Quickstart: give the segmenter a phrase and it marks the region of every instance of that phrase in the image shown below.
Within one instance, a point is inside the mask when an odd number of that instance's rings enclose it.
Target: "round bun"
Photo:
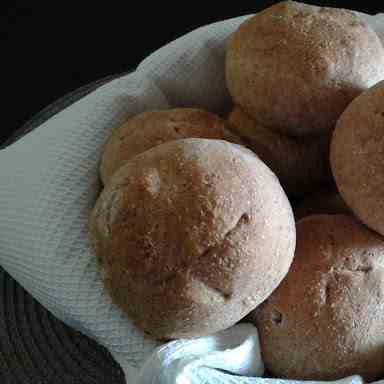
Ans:
[[[235,107],[229,117],[229,121],[233,131],[239,135],[247,145],[251,149],[266,163],[277,176],[286,192],[291,196],[302,196],[307,193],[315,191],[320,186],[330,181],[332,178],[329,162],[329,148],[331,135],[329,134],[319,136],[301,137],[299,138],[286,136],[264,127],[253,119],[238,107]]]
[[[278,377],[314,380],[332,380],[354,375],[360,375],[370,382],[384,375],[384,326],[384,242],[381,237],[358,222],[352,216],[338,215],[317,215],[305,218],[297,224],[297,246],[294,260],[288,275],[277,289],[252,315],[256,321],[262,346],[262,355],[267,368]]]
[[[316,214],[351,214],[351,211],[342,198],[335,187],[333,186],[328,186],[317,191],[317,192],[306,197],[294,205],[294,213],[296,221],[308,216]]]
[[[227,130],[225,121],[214,114],[200,109],[190,108],[174,108],[176,109],[151,111],[142,113],[130,119],[124,124],[115,130],[111,136],[104,149],[100,167],[100,172],[103,183],[106,184],[115,171],[128,160],[137,155],[155,146],[169,141],[193,137],[197,138],[218,139],[226,140],[237,143],[241,143],[237,137]]]
[[[291,1],[285,1],[272,6],[245,21],[232,36],[228,46],[226,60],[226,71],[227,85],[235,103],[264,125],[291,135],[302,135],[324,133],[332,130],[339,116],[350,102],[360,93],[376,83],[384,79],[384,49],[376,33],[353,12],[341,9],[316,7]]]
[[[270,295],[286,274],[293,258],[295,243],[295,224],[291,207],[275,175],[250,151],[243,147],[220,140],[184,139],[160,145],[130,160],[117,171],[101,194],[92,213],[90,225],[91,241],[104,269],[105,283],[113,299],[141,329],[159,339],[166,339],[207,335],[226,328],[236,323]]]
[[[331,164],[334,177],[339,190],[345,201],[357,216],[369,227],[384,235],[384,128],[384,82],[381,82],[355,99],[348,107],[339,119],[332,139],[331,150]]]

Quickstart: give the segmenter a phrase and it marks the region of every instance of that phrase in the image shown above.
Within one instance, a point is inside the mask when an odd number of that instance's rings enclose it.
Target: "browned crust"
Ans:
[[[301,196],[314,191],[323,185],[329,182],[332,178],[329,161],[329,150],[331,135],[327,134],[319,136],[299,137],[286,136],[263,126],[245,112],[239,107],[234,107],[229,117],[229,122],[233,131],[243,139],[247,146],[255,152],[277,176],[288,195],[296,197]]]
[[[173,108],[175,109],[148,111],[142,113],[131,118],[121,126],[115,129],[105,146],[100,166],[100,172],[103,183],[106,184],[115,171],[127,161],[137,155],[155,146],[169,141],[192,137],[198,138],[217,139],[227,140],[236,143],[241,143],[240,139],[227,129],[225,121],[216,115],[201,109],[191,108]]]
[[[331,148],[331,162],[333,174],[340,193],[348,205],[363,222],[371,228],[384,235],[384,133],[383,129],[384,123],[384,108],[383,104],[384,94],[384,82],[381,82],[354,100],[342,115],[339,120],[333,136]]]
[[[114,300],[140,328],[158,338],[190,337],[209,334],[233,325],[265,299],[280,282],[287,272],[293,256],[295,241],[295,225],[290,205],[276,177],[252,152],[240,146],[223,141],[198,139],[184,139],[163,144],[133,158],[117,171],[101,194],[93,211],[90,224],[91,241],[104,268],[106,284]]]
[[[226,60],[226,76],[228,88],[235,102],[262,124],[285,133],[299,136],[323,133],[333,130],[337,119],[349,103],[360,93],[384,78],[384,49],[376,33],[353,12],[342,9],[318,7],[290,1],[285,1],[272,6],[245,21],[233,35],[228,45]]]
[[[278,377],[284,377],[293,379],[332,380],[356,374],[361,375],[368,381],[372,381],[382,376],[384,372],[383,362],[384,356],[384,329],[382,325],[384,320],[384,243],[381,237],[358,222],[352,216],[336,215],[316,215],[302,219],[297,225],[297,245],[294,261],[288,274],[279,287],[253,315],[259,331],[264,361],[268,369]]]

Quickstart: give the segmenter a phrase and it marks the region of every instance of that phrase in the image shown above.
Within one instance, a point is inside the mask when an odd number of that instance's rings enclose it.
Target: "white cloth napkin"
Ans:
[[[90,250],[87,234],[89,211],[94,204],[100,190],[98,179],[98,165],[103,144],[113,128],[139,112],[152,109],[161,109],[178,106],[198,106],[216,112],[224,111],[231,102],[225,86],[224,65],[225,46],[228,37],[247,16],[213,24],[196,30],[167,45],[145,59],[134,73],[110,82],[56,115],[19,141],[0,152],[0,265],[44,306],[64,322],[98,341],[107,348],[121,365],[129,383],[253,383],[278,384],[281,380],[254,378],[264,374],[256,328],[249,324],[242,324],[213,336],[189,341],[179,340],[162,346],[144,336],[111,301],[103,288],[95,258]],[[375,28],[383,27],[381,15],[368,18]],[[361,379],[356,376],[344,379],[340,383],[361,384]]]

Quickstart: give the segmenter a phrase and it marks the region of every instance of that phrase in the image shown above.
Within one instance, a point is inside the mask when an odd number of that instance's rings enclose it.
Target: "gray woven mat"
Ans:
[[[88,338],[65,325],[46,310],[30,296],[27,292],[0,267],[0,384],[29,383],[38,384],[75,384],[79,383],[86,384],[124,384],[123,374],[120,368],[114,361],[107,350]],[[65,108],[85,95],[116,76],[112,76],[83,87],[58,100],[40,112],[15,133],[4,145],[5,146],[32,130],[61,110]]]

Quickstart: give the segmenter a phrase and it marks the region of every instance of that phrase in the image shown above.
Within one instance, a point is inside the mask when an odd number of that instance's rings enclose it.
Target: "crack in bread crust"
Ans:
[[[202,258],[207,258],[212,254],[218,252],[225,244],[230,237],[241,229],[242,227],[250,222],[250,215],[246,212],[240,216],[235,225],[226,232],[223,237],[220,241],[213,245],[208,247],[205,251],[200,254],[191,265],[184,266],[174,271],[171,271],[167,274],[159,279],[155,280],[152,284],[164,287],[168,285],[179,277],[189,275],[187,276],[191,278],[206,286],[208,290],[212,290],[221,295],[225,300],[229,300],[232,296],[232,292],[224,290],[216,285],[211,283],[205,279],[203,280],[196,274],[194,274],[194,267],[199,264]]]

